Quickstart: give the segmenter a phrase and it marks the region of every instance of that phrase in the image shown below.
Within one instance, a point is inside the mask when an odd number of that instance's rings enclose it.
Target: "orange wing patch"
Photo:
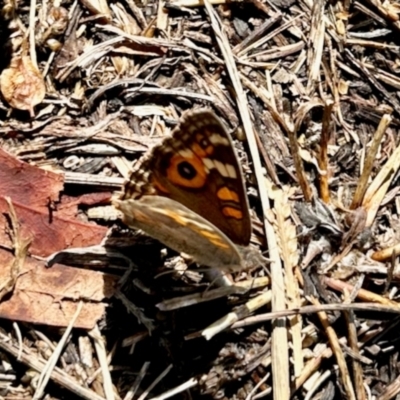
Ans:
[[[233,218],[239,220],[243,219],[243,215],[242,211],[232,207],[223,207],[222,212],[226,217]]]
[[[196,142],[192,145],[191,149],[198,157],[203,158],[204,158],[214,153],[214,147],[211,145],[204,148],[199,145],[200,144]]]
[[[232,201],[236,203],[239,203],[239,198],[238,194],[234,191],[226,187],[222,187],[222,188],[218,190],[217,195],[220,200],[225,201]]]
[[[209,231],[204,230],[200,230],[201,235],[208,238],[213,244],[221,248],[229,248],[229,246],[225,243],[224,243],[220,240],[220,236]]]
[[[190,222],[187,217],[180,215],[180,213],[173,210],[165,209],[158,209],[158,212],[167,216],[178,224],[184,227],[188,226]]]

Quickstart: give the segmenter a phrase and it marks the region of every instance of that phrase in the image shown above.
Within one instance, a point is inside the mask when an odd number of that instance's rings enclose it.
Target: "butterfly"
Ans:
[[[201,109],[199,110],[186,112],[170,137],[165,138],[160,145],[154,147],[146,157],[133,169],[120,194],[113,202],[114,206],[123,213],[123,222],[130,227],[139,229],[176,251],[187,254],[200,264],[232,272],[240,270],[247,264],[261,261],[258,253],[247,247],[251,234],[251,222],[247,197],[242,173],[232,140],[220,119],[211,110]]]

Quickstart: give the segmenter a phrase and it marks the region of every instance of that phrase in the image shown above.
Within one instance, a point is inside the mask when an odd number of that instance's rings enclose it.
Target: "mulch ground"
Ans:
[[[47,2],[42,0],[4,1],[1,18],[0,135],[0,397],[6,399],[162,399],[173,398],[230,399],[394,399],[400,397],[399,327],[400,181],[400,74],[400,4],[388,1],[226,1],[192,0],[107,2],[103,0]],[[224,276],[200,267],[145,234],[125,228],[111,202],[138,159],[172,131],[184,111],[208,107],[223,121],[234,141],[247,186],[253,226],[251,245],[261,250],[268,260],[257,267]]]

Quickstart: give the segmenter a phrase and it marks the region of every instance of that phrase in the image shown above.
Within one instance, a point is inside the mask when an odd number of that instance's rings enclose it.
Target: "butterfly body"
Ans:
[[[220,120],[211,111],[201,110],[186,113],[172,135],[164,140],[159,146],[155,146],[139,167],[134,169],[124,186],[122,194],[113,204],[124,213],[123,221],[129,226],[140,229],[177,251],[187,253],[201,264],[232,271],[241,269],[242,259],[238,246],[247,246],[250,240],[251,226],[248,203],[241,171],[231,138]]]

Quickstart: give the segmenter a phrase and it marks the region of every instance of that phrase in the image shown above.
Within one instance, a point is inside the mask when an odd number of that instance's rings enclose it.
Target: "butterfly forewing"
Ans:
[[[251,227],[248,203],[241,171],[231,138],[219,119],[213,112],[206,110],[185,113],[177,128],[173,131],[172,136],[167,138],[158,146],[154,147],[149,156],[144,159],[140,166],[133,171],[129,180],[125,185],[121,199],[139,198],[144,195],[155,194],[167,197],[182,204],[197,214],[203,217],[216,226],[236,244],[247,245],[250,239]]]

